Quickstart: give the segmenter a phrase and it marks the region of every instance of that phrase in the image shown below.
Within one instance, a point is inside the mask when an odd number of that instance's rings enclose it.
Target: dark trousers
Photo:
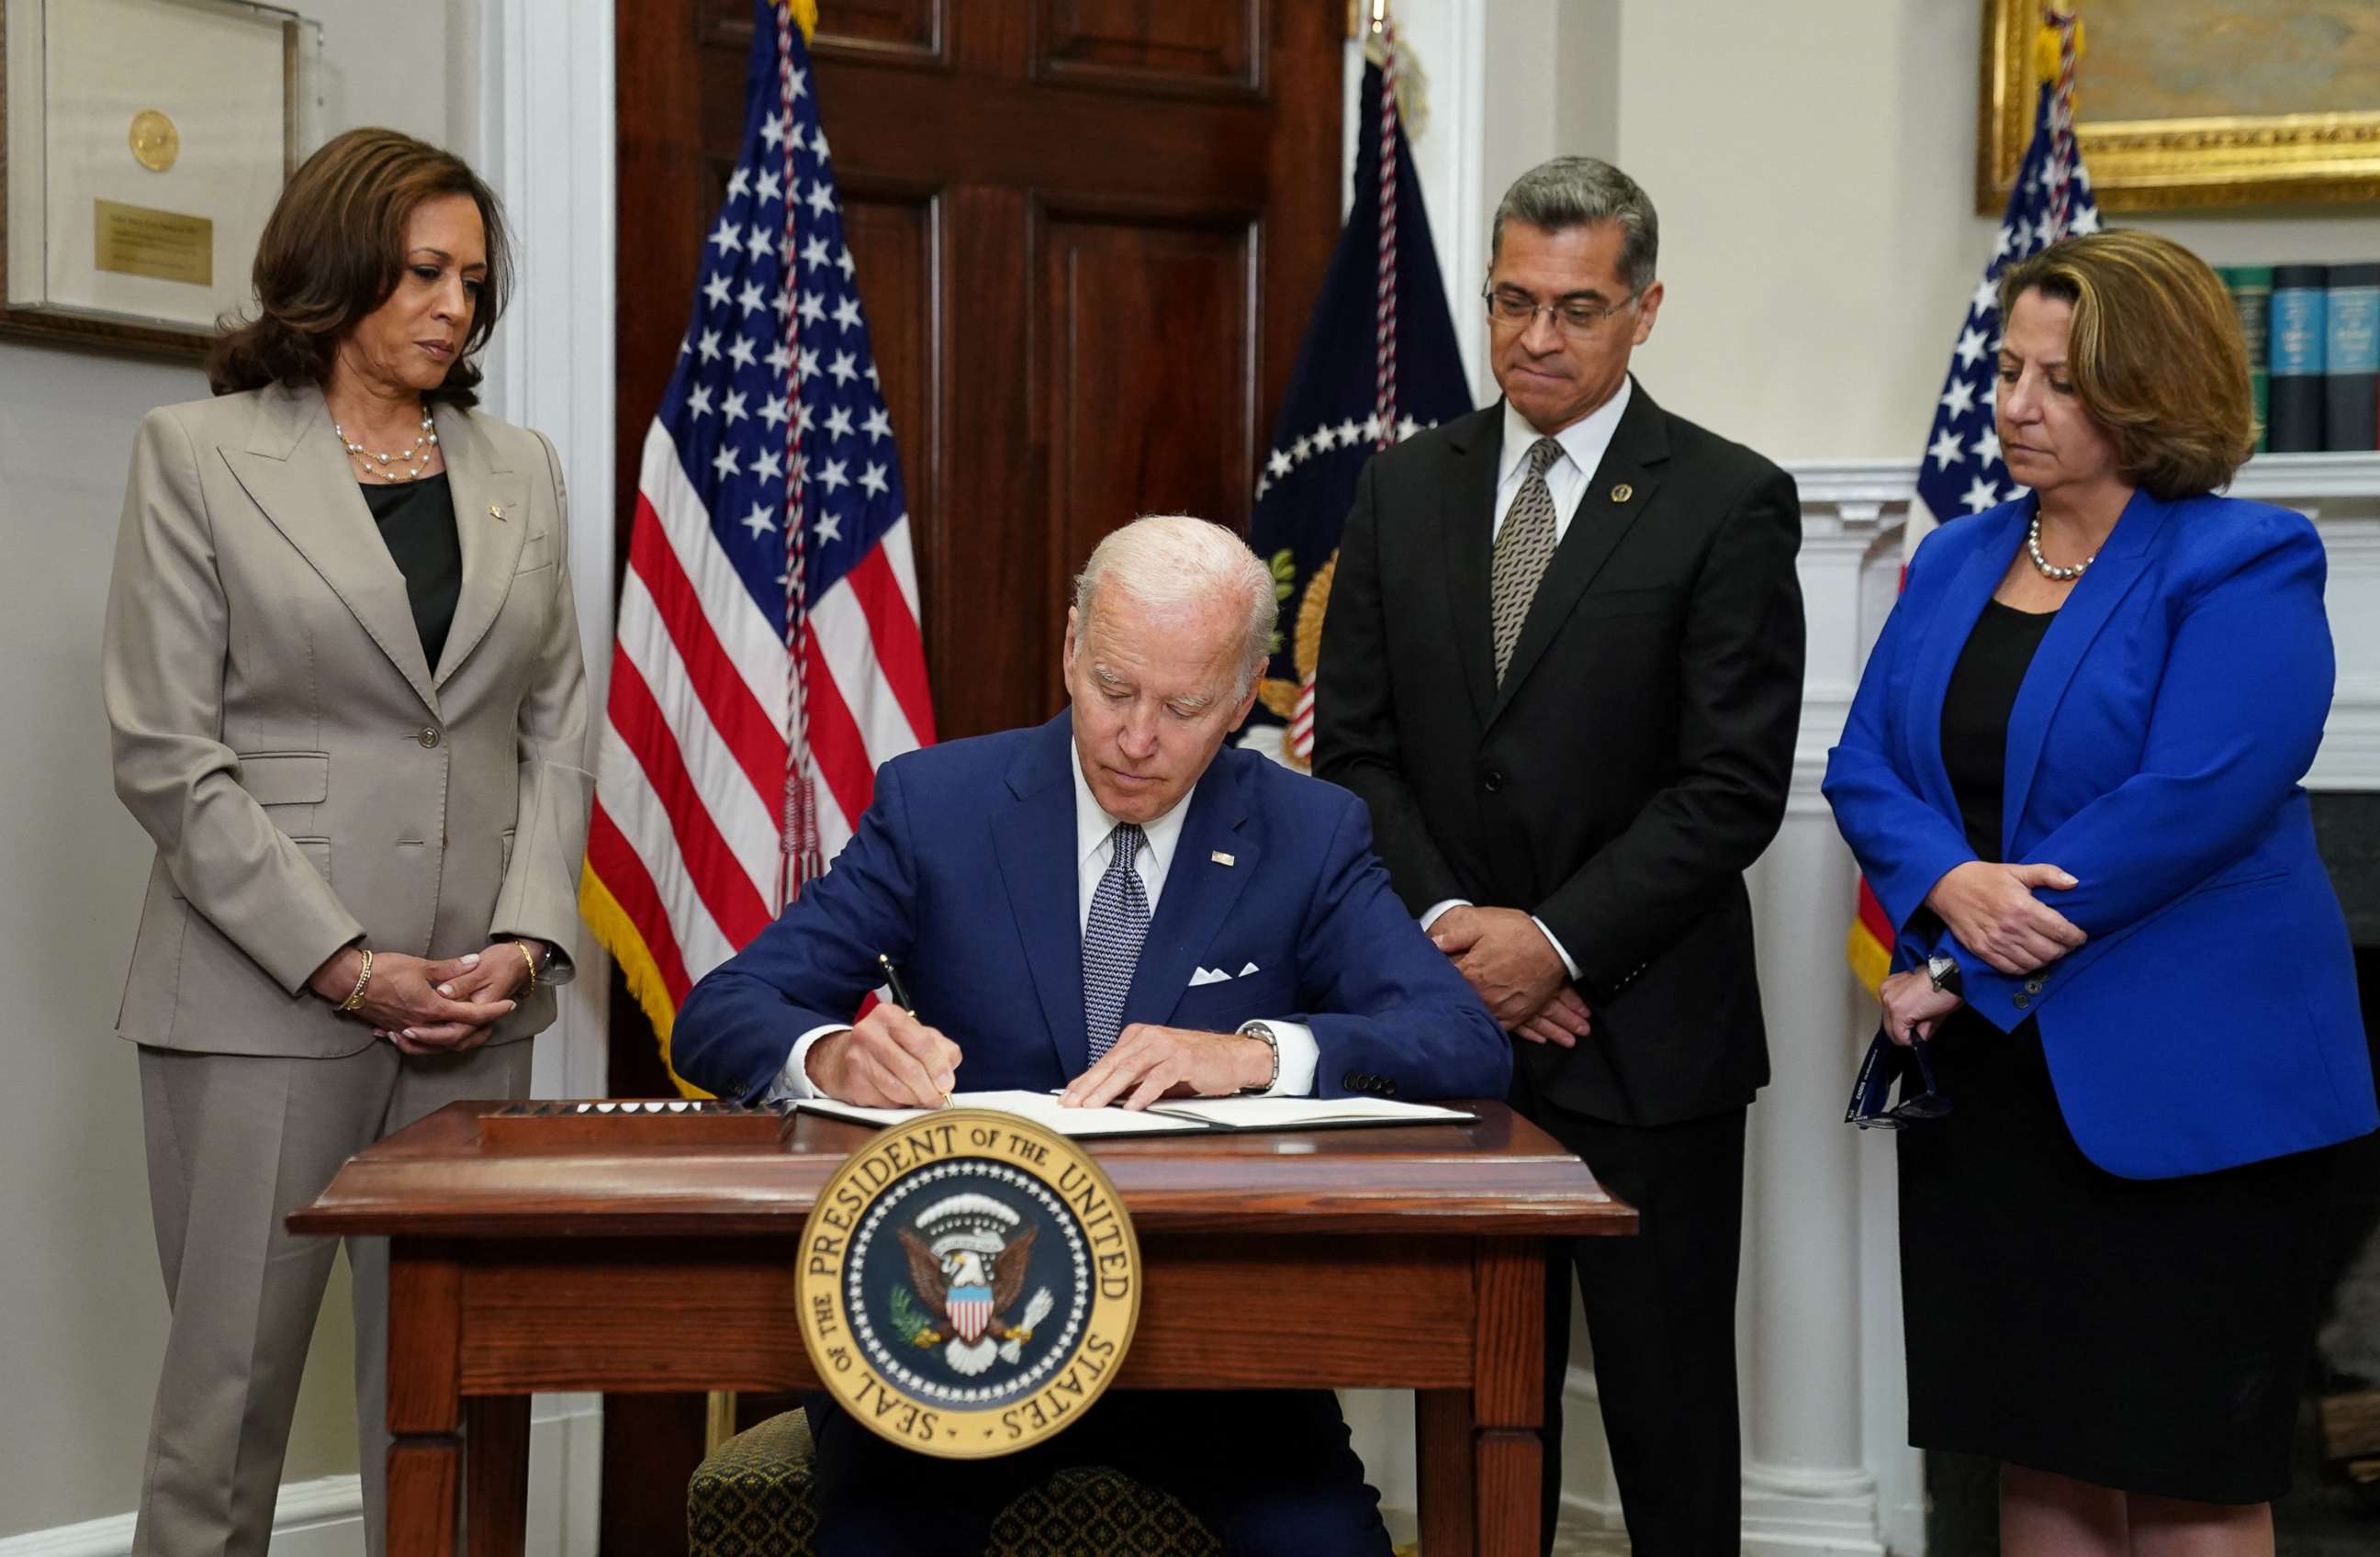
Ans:
[[[1235,1557],[1390,1557],[1390,1540],[1333,1394],[1318,1391],[1158,1392],[1117,1391],[1105,1395],[1082,1420],[1020,1454],[981,1460],[939,1460],[917,1454],[877,1436],[820,1395],[806,1399],[816,1442],[817,1552],[822,1557],[980,1557],[1000,1510],[1060,1469],[1101,1464],[1173,1493]]]
[[[1569,1350],[1571,1273],[1576,1273],[1594,1357],[1600,1408],[1634,1557],[1735,1557],[1740,1549],[1741,1458],[1735,1326],[1747,1109],[1658,1127],[1621,1126],[1572,1114],[1540,1100],[1516,1070],[1514,1105],[1585,1160],[1601,1183],[1641,1214],[1636,1236],[1564,1240],[1549,1252],[1548,1271],[1542,1540],[1549,1551],[1560,1490],[1561,1400]]]

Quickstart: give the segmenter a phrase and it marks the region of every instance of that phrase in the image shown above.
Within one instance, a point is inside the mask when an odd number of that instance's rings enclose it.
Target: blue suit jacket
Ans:
[[[1912,967],[1938,949],[1959,958],[1968,1004],[2003,1031],[2035,1018],[2066,1123],[2084,1153],[2107,1171],[2142,1179],[2202,1172],[2343,1141],[2380,1125],[2344,918],[2317,851],[2301,778],[2318,749],[2334,682],[2333,650],[2322,598],[2326,560],[2315,530],[2301,515],[2263,504],[2204,495],[2167,503],[2140,491],[2047,631],[2023,681],[2008,726],[2001,861],[2061,865],[2081,885],[2035,894],[2087,932],[2087,945],[2028,976],[2003,976],[1960,946],[1921,904],[1937,879],[1976,855],[1968,848],[1940,748],[1940,713],[1950,675],[1967,638],[2025,536],[2032,497],[1946,525],[1925,541],[1867,666],[1824,786],[1839,825],[1900,935],[1895,966]]]
[[[813,1027],[848,1022],[864,995],[879,984],[878,953],[894,959],[920,1017],[961,1047],[960,1088],[1053,1090],[1088,1068],[1082,994],[1072,734],[1064,714],[1041,727],[942,744],[893,759],[878,771],[874,802],[829,872],[744,950],[698,983],[673,1032],[673,1060],[681,1076],[726,1098],[758,1099],[779,1073],[796,1038]],[[1366,808],[1348,792],[1226,747],[1195,789],[1122,1020],[1220,1032],[1266,1017],[1309,1023],[1320,1050],[1317,1092],[1501,1098],[1510,1080],[1510,1044],[1459,974],[1405,912],[1372,851]],[[1241,976],[1191,986],[1199,968],[1222,968]]]

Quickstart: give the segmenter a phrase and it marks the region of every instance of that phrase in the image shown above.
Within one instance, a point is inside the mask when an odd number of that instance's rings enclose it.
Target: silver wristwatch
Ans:
[[[1237,1031],[1241,1035],[1256,1039],[1265,1044],[1271,1052],[1271,1074],[1262,1085],[1244,1088],[1241,1095],[1257,1095],[1269,1092],[1279,1082],[1281,1072],[1281,1056],[1278,1037],[1267,1024],[1259,1020],[1244,1023]]]
[[[1962,982],[1960,966],[1955,958],[1944,953],[1936,953],[1929,957],[1926,967],[1928,980],[1935,991],[1958,996],[1962,994]]]

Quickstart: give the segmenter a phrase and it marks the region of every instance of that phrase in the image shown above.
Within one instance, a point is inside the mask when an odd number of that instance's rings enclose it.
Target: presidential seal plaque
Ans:
[[[1141,1261],[1127,1211],[1105,1176],[1077,1142],[1021,1116],[990,1110],[944,1108],[882,1130],[850,1156],[825,1185],[803,1229],[796,1290],[803,1341],[824,1386],[856,1419],[890,1441],[934,1456],[972,1459],[1016,1452],[1070,1426],[1114,1379],[1133,1334],[1141,1294]]]

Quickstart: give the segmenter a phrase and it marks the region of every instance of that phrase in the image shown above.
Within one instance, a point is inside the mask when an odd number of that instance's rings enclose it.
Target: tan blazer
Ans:
[[[580,930],[575,903],[591,792],[584,680],[565,555],[563,487],[553,450],[542,436],[447,406],[435,413],[460,531],[461,592],[440,666],[427,665],[405,588],[315,391],[273,388],[151,411],[137,435],[104,626],[103,672],[118,796],[157,844],[116,1030],[142,1044],[220,1053],[333,1056],[370,1044],[370,1029],[304,989],[311,972],[346,942],[425,957],[450,958],[507,935],[537,936],[575,956]],[[553,1020],[553,996],[544,981],[492,1040],[527,1037]]]

